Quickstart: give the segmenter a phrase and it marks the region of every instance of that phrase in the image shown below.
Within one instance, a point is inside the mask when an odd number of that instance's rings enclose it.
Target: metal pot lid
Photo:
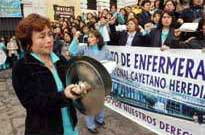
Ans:
[[[90,114],[94,115],[98,113],[103,109],[105,96],[110,94],[112,86],[112,83],[111,78],[109,74],[105,68],[101,63],[94,59],[86,56],[81,56],[77,57],[74,57],[70,59],[70,63],[68,67],[67,66],[66,81],[66,85],[73,84],[78,84],[79,81],[84,81],[90,84],[92,88],[92,91],[91,91],[79,99],[75,101],[74,102],[76,106],[82,113],[86,114]]]

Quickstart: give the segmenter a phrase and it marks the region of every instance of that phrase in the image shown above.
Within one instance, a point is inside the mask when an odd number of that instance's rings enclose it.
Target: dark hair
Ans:
[[[108,11],[108,16],[109,14],[112,18],[113,16],[113,14],[109,12]]]
[[[91,15],[92,16],[91,19],[94,15],[90,12],[88,12],[86,15],[86,16]]]
[[[117,9],[117,5],[115,4],[111,4],[110,7],[110,11],[112,7],[116,7],[114,8]]]
[[[106,8],[104,8],[102,12],[105,11],[109,12],[110,11]]]
[[[81,21],[82,21],[82,18],[79,14],[76,18],[76,20]]]
[[[141,7],[143,7],[146,3],[150,3],[151,5],[151,1],[149,0],[145,0],[141,2]]]
[[[179,1],[179,3],[183,5],[183,4],[187,4],[191,2],[190,1],[180,0]]]
[[[91,22],[88,22],[87,25],[89,29],[95,29],[95,23]]]
[[[157,10],[153,13],[153,17],[157,15],[155,14],[160,14],[161,17],[162,13],[162,10]]]
[[[124,8],[122,8],[118,11],[122,11],[122,9],[125,13],[125,16],[127,16],[127,14],[128,14],[126,9]]]
[[[98,49],[101,50],[104,45],[104,41],[102,35],[96,30],[93,30],[89,31],[89,34],[93,34],[98,40],[97,46],[98,44]]]
[[[81,29],[82,29],[82,33],[84,33],[85,34],[83,30],[85,28],[87,28],[89,32],[90,29],[88,25],[84,25]]]
[[[165,13],[166,14],[167,14],[172,17],[172,21],[170,25],[170,27],[174,27],[175,23],[175,19],[173,13],[165,11],[163,11],[161,15],[159,23],[159,27],[157,27],[161,29],[163,27],[162,23],[162,19]]]
[[[140,31],[139,24],[139,23],[138,19],[134,18],[132,18],[128,20],[127,23],[131,21],[135,24],[135,29],[138,33]]]
[[[163,6],[163,10],[168,2],[172,2],[172,4],[173,4],[175,8],[174,11],[176,11],[176,9],[177,3],[175,1],[171,0],[167,0],[167,2],[166,0]]]
[[[65,36],[65,34],[69,35],[72,41],[73,37],[72,34],[70,32],[66,32],[62,35]]]
[[[20,43],[22,47],[25,52],[30,52],[31,47],[32,43],[32,32],[35,31],[39,32],[43,30],[46,26],[50,29],[51,29],[51,23],[49,19],[39,15],[40,14],[33,14],[35,13],[31,14],[26,17],[20,21],[16,28],[16,39],[21,42]]]

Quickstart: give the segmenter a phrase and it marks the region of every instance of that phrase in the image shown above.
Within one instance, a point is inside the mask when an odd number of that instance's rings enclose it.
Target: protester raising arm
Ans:
[[[77,32],[75,37],[72,42],[69,49],[70,53],[74,55],[74,56],[78,55],[82,55],[91,57],[99,61],[106,60],[111,60],[112,58],[111,53],[106,48],[104,44],[103,39],[101,35],[98,31],[94,30],[89,32],[88,43],[88,45],[83,46],[79,46],[78,43],[77,39],[81,33]],[[97,133],[98,131],[95,124],[95,120],[102,125],[104,125],[104,109],[103,109],[95,116],[91,115],[87,116],[86,117],[85,119],[88,130],[92,133]]]
[[[71,43],[70,47],[69,48],[69,52],[70,52],[72,56],[82,56],[82,55],[91,57],[99,61],[104,60],[112,60],[111,55],[110,53],[104,44],[103,39],[101,35],[98,31],[94,30],[89,32],[88,40],[88,44],[86,45],[80,46],[78,42],[78,38],[80,34],[80,32],[77,32],[74,38]]]

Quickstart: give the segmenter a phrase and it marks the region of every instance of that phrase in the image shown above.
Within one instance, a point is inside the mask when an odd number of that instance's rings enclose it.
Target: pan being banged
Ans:
[[[81,56],[77,57],[73,57],[69,62],[70,63],[68,67],[67,66],[66,81],[66,85],[73,84],[77,84],[81,81],[84,82],[84,81],[91,85],[92,90],[78,99],[74,101],[75,106],[83,113],[86,114],[90,114],[94,115],[98,113],[103,109],[105,96],[110,94],[111,89],[112,85],[111,78],[109,74],[105,68],[101,63],[94,59],[86,56]]]

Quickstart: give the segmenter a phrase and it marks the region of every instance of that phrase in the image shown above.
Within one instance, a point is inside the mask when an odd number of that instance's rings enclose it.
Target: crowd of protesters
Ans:
[[[61,18],[58,20],[52,22],[52,26],[54,38],[54,52],[58,55],[62,55],[69,59],[71,53],[69,53],[69,46],[78,31],[81,33],[78,37],[78,43],[86,45],[88,42],[88,33],[92,30],[96,30],[100,32],[103,38],[105,45],[131,46],[152,47],[160,47],[162,51],[171,48],[181,48],[200,49],[205,46],[205,39],[204,41],[205,33],[205,11],[204,7],[205,3],[204,0],[164,0],[166,1],[158,0],[142,0],[134,7],[129,6],[122,8],[118,11],[116,5],[111,5],[110,10],[104,8],[102,11],[94,12],[82,13],[82,15],[75,17],[65,18]],[[10,66],[18,59],[22,57],[22,50],[18,43],[14,44],[16,42],[14,35],[8,42],[7,45],[3,37],[0,41],[1,45],[1,49],[5,50],[8,56],[6,64],[0,66],[0,70],[10,65]],[[197,29],[194,31],[184,31],[180,29],[179,30],[180,26],[187,22],[191,23],[195,22],[199,24]],[[15,45],[14,49],[9,50],[9,44],[13,44]]]
[[[53,22],[53,29],[55,37],[56,45],[56,52],[59,53],[60,44],[57,40],[62,40],[66,46],[71,42],[77,31],[82,32],[79,38],[79,42],[87,44],[88,31],[96,29],[100,32],[103,37],[105,44],[110,45],[140,46],[147,47],[177,48],[194,48],[199,49],[203,47],[204,41],[200,41],[204,39],[204,24],[205,26],[204,17],[204,0],[191,0],[189,4],[183,1],[177,2],[172,0],[168,0],[164,2],[163,6],[160,6],[160,0],[153,1],[145,0],[140,3],[139,13],[132,12],[132,7],[128,7],[122,8],[118,11],[115,5],[112,5],[110,10],[104,9],[96,15],[90,12],[85,15],[79,16],[74,19],[73,17],[66,19],[61,18],[58,22]],[[179,29],[182,24],[187,22],[191,23],[194,22],[199,23],[198,28],[196,31],[189,32],[183,31]],[[196,41],[192,45],[193,40]],[[123,27],[124,24],[127,27]]]
[[[162,3],[158,0],[152,1],[148,0],[144,0],[139,3],[138,12],[134,12],[135,8],[129,7],[122,8],[118,11],[115,5],[111,6],[110,10],[104,9],[96,14],[90,12],[81,16],[66,18],[61,18],[57,21],[52,23],[52,25],[54,36],[54,52],[58,55],[62,55],[68,59],[72,56],[80,55],[84,55],[92,57],[98,60],[107,59],[112,59],[107,57],[109,56],[105,47],[106,45],[129,46],[152,47],[156,47],[161,48],[162,51],[173,48],[202,49],[205,45],[205,27],[204,0],[191,0],[189,4],[185,2],[181,1],[178,3],[172,0],[168,0]],[[85,119],[87,128],[90,132],[95,134],[99,132],[96,125],[97,123],[103,127],[105,126],[104,117],[104,110],[103,110],[96,116],[86,116]],[[180,27],[187,22],[191,23],[193,22],[198,23],[198,28],[193,31],[183,31]],[[101,35],[103,40],[100,40]],[[79,44],[85,45],[83,47]]]

